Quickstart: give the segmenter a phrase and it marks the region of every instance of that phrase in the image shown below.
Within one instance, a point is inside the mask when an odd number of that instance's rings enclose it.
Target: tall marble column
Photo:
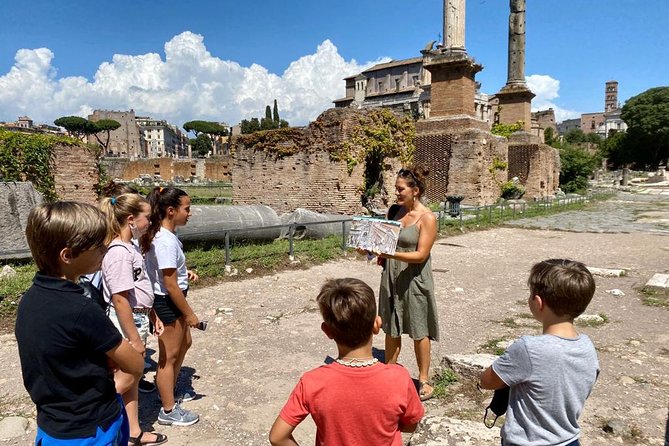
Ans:
[[[526,0],[510,0],[509,30],[508,39],[508,73],[506,85],[495,95],[498,101],[497,111],[499,122],[503,124],[514,124],[519,121],[523,123],[523,131],[532,132],[531,111],[531,100],[535,95],[527,88],[525,80],[525,12]]]
[[[444,41],[444,47],[446,50],[466,52],[465,47],[465,0],[444,0],[444,27],[443,31]]]
[[[508,33],[508,67],[507,84],[521,84],[525,85],[525,12],[526,0],[510,0],[509,30]]]

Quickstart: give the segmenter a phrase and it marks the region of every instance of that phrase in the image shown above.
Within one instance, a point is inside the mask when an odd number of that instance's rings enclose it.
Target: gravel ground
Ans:
[[[514,222],[514,226],[470,233],[438,240],[432,251],[436,291],[440,315],[441,342],[433,344],[433,363],[436,367],[447,353],[469,354],[477,352],[481,345],[493,339],[514,339],[520,335],[538,333],[537,326],[528,318],[526,277],[533,262],[552,257],[570,257],[594,267],[628,269],[627,276],[614,278],[597,277],[597,293],[586,313],[605,315],[608,321],[600,326],[580,329],[592,337],[599,351],[602,373],[581,417],[583,445],[636,444],[663,444],[669,396],[669,309],[644,305],[640,289],[654,273],[666,273],[669,263],[669,234],[664,225],[669,217],[669,196],[622,193],[613,201],[596,204],[594,209]],[[142,394],[141,418],[144,426],[166,433],[173,445],[264,445],[272,423],[300,375],[336,353],[335,346],[320,330],[320,319],[314,299],[326,277],[358,277],[378,291],[380,268],[353,255],[305,270],[295,270],[193,290],[188,296],[200,318],[210,320],[207,332],[193,331],[194,345],[186,358],[182,377],[201,397],[183,405],[201,414],[201,422],[186,428],[158,426],[156,418],[159,405],[157,394]],[[34,417],[34,408],[22,386],[16,343],[11,334],[0,336],[0,413]],[[313,444],[314,426],[309,419],[296,429],[296,438],[303,444]],[[454,395],[425,404],[429,416],[442,416]],[[411,342],[407,338],[400,359],[415,377],[417,373]],[[617,419],[623,427],[613,435],[605,433],[601,426]],[[34,437],[34,423],[29,433],[4,444],[29,444]],[[469,444],[490,444],[483,434],[478,441],[475,433]],[[606,290],[619,289],[626,294],[617,298]],[[375,347],[383,349],[382,335],[375,337]],[[157,348],[156,339],[150,339],[150,347]]]

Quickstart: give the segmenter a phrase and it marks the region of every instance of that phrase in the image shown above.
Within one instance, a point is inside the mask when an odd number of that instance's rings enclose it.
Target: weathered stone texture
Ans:
[[[510,143],[508,150],[509,169],[508,170],[508,180],[518,176],[521,183],[525,186],[526,190],[525,196],[529,198],[542,198],[554,194],[559,186],[559,175],[560,169],[559,152],[555,149],[545,144],[518,144]]]
[[[499,182],[505,180],[506,173],[492,168],[495,159],[501,162],[507,162],[507,139],[492,135],[490,131],[474,128],[479,121],[466,117],[452,119],[419,121],[416,124],[417,131],[415,160],[430,170],[425,194],[428,199],[434,201],[443,201],[446,195],[464,195],[463,203],[480,205],[494,203],[499,196]]]
[[[95,186],[99,181],[99,173],[96,164],[96,155],[94,150],[85,146],[72,146],[59,144],[54,147],[55,163],[53,172],[54,176],[56,193],[61,200],[69,200],[95,204],[97,197]]]
[[[346,162],[329,155],[337,152],[368,111],[338,108],[325,112],[305,129],[292,129],[286,132],[261,135],[242,135],[233,139],[233,148],[235,155],[233,163],[233,199],[235,204],[262,204],[270,206],[278,212],[288,212],[301,208],[323,213],[352,215],[366,213],[361,200],[364,178],[364,162],[356,165],[349,176]],[[390,197],[393,191],[396,172],[400,165],[397,160],[387,160],[381,196]]]
[[[480,68],[476,69],[469,59],[465,60],[445,61],[441,63],[425,64],[425,68],[432,74],[431,85],[431,102],[430,117],[442,117],[466,114],[471,116],[475,114],[474,108],[476,89],[475,74]]]
[[[34,206],[42,201],[42,196],[33,187],[32,183],[28,182],[14,182],[12,183],[0,183],[0,207],[4,210],[0,215],[0,230],[4,236],[0,238],[0,259],[29,258],[30,256],[29,248],[25,236],[25,230],[27,223],[27,218],[30,211]]]
[[[227,182],[231,181],[230,156],[218,156],[205,159],[177,160],[170,158],[162,158],[131,160],[123,158],[107,158],[102,161],[107,170],[107,174],[112,178],[117,178],[128,181],[138,178],[140,174],[153,176],[158,175],[165,180],[173,180],[175,176],[180,176],[186,179],[193,177],[205,178],[210,181],[222,181]]]

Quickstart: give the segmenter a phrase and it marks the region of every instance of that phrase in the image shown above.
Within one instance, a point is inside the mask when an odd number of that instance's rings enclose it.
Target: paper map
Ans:
[[[380,219],[360,217],[354,217],[349,231],[347,245],[351,247],[364,249],[370,251],[393,255],[395,252],[401,226],[400,222],[396,221]]]

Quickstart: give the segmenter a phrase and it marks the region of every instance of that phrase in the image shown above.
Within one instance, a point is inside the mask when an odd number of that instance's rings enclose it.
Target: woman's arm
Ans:
[[[192,327],[197,327],[199,320],[189,305],[181,289],[179,288],[177,278],[177,272],[176,268],[169,268],[167,269],[162,269],[164,286],[169,295],[169,297],[179,310],[185,317],[186,324]]]
[[[137,351],[144,356],[145,350],[144,344],[140,338],[138,331],[134,323],[134,319],[131,306],[128,300],[129,291],[123,291],[112,295],[112,301],[118,320],[123,332],[124,337],[130,341],[134,349]]]
[[[432,212],[427,212],[426,215],[422,216],[418,243],[416,251],[408,252],[396,252],[394,255],[380,254],[379,257],[384,258],[389,258],[398,260],[409,263],[414,263],[419,264],[425,262],[429,256],[437,235],[437,223],[436,218]]]

